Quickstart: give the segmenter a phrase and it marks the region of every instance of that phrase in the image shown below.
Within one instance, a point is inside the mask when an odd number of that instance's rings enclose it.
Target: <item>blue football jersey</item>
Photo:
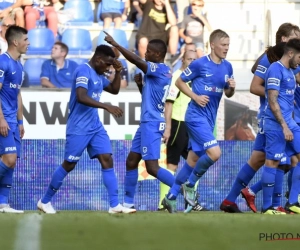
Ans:
[[[185,82],[192,81],[192,90],[195,94],[200,95],[205,95],[209,96],[209,101],[204,108],[202,107],[192,100],[189,104],[186,114],[185,121],[190,122],[198,121],[203,119],[207,119],[209,123],[212,128],[214,127],[219,103],[223,94],[223,91],[229,87],[227,82],[229,78],[233,78],[233,72],[232,65],[226,60],[222,60],[220,64],[217,64],[212,61],[209,55],[207,55],[192,62],[183,72],[180,77]]]
[[[279,92],[278,99],[278,103],[280,107],[282,115],[287,124],[294,118],[292,118],[294,107],[294,94],[296,86],[296,82],[293,70],[287,68],[279,61],[272,63],[267,71],[265,80],[265,84],[266,98],[268,97],[268,90],[276,90]],[[265,108],[265,120],[266,128],[281,129],[281,128],[269,106],[267,101]]]
[[[18,98],[18,96],[24,77],[23,67],[19,60],[15,60],[7,53],[3,53],[5,54],[0,55],[0,83],[2,83],[2,89],[0,90],[0,94],[2,109],[5,118],[7,122],[13,123],[17,123]]]
[[[297,83],[294,96],[294,119],[296,122],[296,123],[300,124],[300,87]]]
[[[141,122],[154,121],[158,121],[165,122],[164,115],[164,104],[168,94],[169,87],[171,83],[172,76],[171,71],[169,67],[163,63],[157,63],[147,62],[147,71],[144,77],[144,81],[142,93],[141,119]]]
[[[254,71],[254,75],[258,76],[259,77],[264,80],[265,80],[265,77],[267,70],[271,64],[268,59],[267,55],[265,53],[264,55],[259,62],[255,72]],[[265,95],[264,97],[262,97],[260,95],[260,106],[258,111],[257,118],[259,121],[262,117],[264,112],[266,101]]]
[[[98,75],[94,69],[87,63],[85,63],[77,67],[73,75],[72,86],[70,97],[69,106],[69,113],[66,132],[68,134],[72,134],[83,135],[93,133],[99,131],[103,126],[99,119],[98,108],[91,107],[81,104],[77,101],[76,94],[76,88],[81,87],[87,89],[87,95],[97,101],[99,101],[104,88],[108,86],[110,82],[104,75]]]

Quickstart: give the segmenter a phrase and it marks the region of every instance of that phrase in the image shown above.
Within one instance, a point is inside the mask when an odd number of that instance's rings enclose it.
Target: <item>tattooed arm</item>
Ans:
[[[277,90],[271,89],[269,90],[268,91],[268,103],[272,112],[275,117],[277,121],[281,126],[282,127],[286,142],[287,141],[292,141],[293,139],[293,135],[289,128],[288,128],[287,124],[282,115],[281,109],[278,102],[278,97],[279,93]]]

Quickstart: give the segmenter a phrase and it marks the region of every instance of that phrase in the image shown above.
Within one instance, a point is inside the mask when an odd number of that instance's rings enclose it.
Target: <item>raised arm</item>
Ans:
[[[134,53],[129,50],[128,50],[120,45],[115,41],[111,35],[109,35],[106,31],[102,31],[106,34],[105,41],[118,49],[123,55],[127,60],[134,64],[145,73],[147,72],[147,62],[145,61]]]

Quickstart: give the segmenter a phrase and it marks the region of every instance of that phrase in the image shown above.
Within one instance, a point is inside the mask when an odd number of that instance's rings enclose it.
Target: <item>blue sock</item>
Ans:
[[[107,190],[109,198],[110,207],[115,207],[119,204],[118,193],[118,184],[116,176],[113,168],[108,168],[110,169],[102,169],[102,176],[103,182]]]
[[[265,210],[272,206],[272,198],[274,189],[276,173],[277,168],[273,168],[266,166],[264,166],[262,174],[262,181],[263,199],[263,204],[262,209]]]
[[[172,174],[167,170],[163,168],[159,167],[159,169],[157,173],[157,179],[164,183],[165,184],[171,188],[174,183],[175,178],[174,178],[173,174]]]
[[[255,183],[255,184],[250,187],[251,191],[253,191],[253,193],[257,194],[258,192],[262,190],[262,183],[260,179],[259,181]]]
[[[124,202],[130,204],[134,204],[134,198],[136,187],[138,180],[138,168],[137,168],[133,170],[127,170],[126,172],[124,185],[125,193]]]
[[[292,204],[297,203],[298,201],[298,196],[300,192],[300,161],[294,169],[292,177],[292,183],[290,192],[289,197],[289,203]]]
[[[10,168],[7,166],[0,160],[0,182],[1,180],[4,176],[5,176],[7,172]]]
[[[241,190],[246,187],[255,174],[256,172],[253,168],[252,169],[248,163],[246,163],[240,170],[229,193],[226,198],[226,200],[233,202],[235,202],[240,193]]]
[[[214,164],[214,161],[206,154],[204,154],[204,155],[200,157],[196,163],[195,167],[189,178],[187,182],[187,186],[190,187],[194,187],[196,182],[199,180],[208,169],[210,166]]]
[[[193,170],[193,168],[186,163],[188,162],[185,162],[181,170],[180,170],[176,176],[175,181],[170,190],[168,194],[167,193],[167,198],[171,200],[175,200],[177,197],[180,191],[181,185],[186,182]]]
[[[284,171],[281,169],[277,169],[275,179],[274,192],[273,190],[272,206],[275,207],[279,207],[281,205],[282,189],[283,185]]]
[[[8,204],[8,199],[10,191],[12,186],[12,182],[13,178],[14,168],[9,168],[9,169],[6,173],[6,174],[2,179],[0,182],[0,204]]]
[[[41,201],[45,204],[51,201],[52,198],[59,189],[60,188],[65,177],[67,176],[68,172],[60,165],[53,174],[52,179],[46,192],[44,196]]]
[[[292,167],[289,171],[288,176],[288,181],[287,179],[288,185],[288,190],[290,193],[292,182],[292,178],[293,172],[295,168],[296,167]]]

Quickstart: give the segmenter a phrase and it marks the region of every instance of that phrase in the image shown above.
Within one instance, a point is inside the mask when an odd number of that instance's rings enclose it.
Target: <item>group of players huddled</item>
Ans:
[[[164,62],[167,51],[166,43],[159,39],[153,39],[148,44],[144,60],[116,42],[113,37],[106,33],[105,41],[118,49],[126,59],[138,67],[143,74],[136,75],[135,80],[142,97],[140,124],[132,142],[132,146],[126,160],[125,195],[123,204],[119,201],[117,180],[113,167],[112,149],[109,137],[99,118],[98,107],[117,117],[123,116],[121,108],[100,102],[101,92],[106,91],[112,94],[119,94],[122,64],[117,60],[111,47],[106,45],[99,45],[89,62],[78,66],[73,75],[66,134],[66,140],[64,161],[56,170],[44,195],[37,203],[38,209],[49,214],[57,213],[50,201],[62,184],[64,179],[75,167],[86,148],[91,159],[97,158],[102,168],[102,177],[109,196],[109,213],[136,213],[134,198],[138,177],[138,164],[143,158],[148,173],[171,188],[162,200],[162,207],[172,213],[177,211],[176,197],[182,192],[187,205],[184,212],[189,213],[197,204],[196,183],[221,156],[221,150],[213,132],[220,100],[224,92],[227,97],[234,96],[236,84],[231,63],[225,60],[229,49],[230,41],[229,35],[224,30],[216,29],[210,35],[209,41],[211,50],[210,54],[197,59],[186,51],[190,61],[175,81],[175,85],[178,90],[174,100],[180,95],[186,96],[190,101],[185,113],[184,124],[188,134],[188,153],[184,165],[175,176],[169,171],[159,166],[160,148],[162,137],[169,146],[171,125],[169,117],[166,124],[164,115],[166,98],[175,94],[170,87],[172,76],[171,69]],[[300,60],[300,32],[299,27],[285,22],[279,28],[276,34],[276,45],[267,49],[254,66],[254,75],[251,85],[251,92],[260,96],[261,104],[259,115],[259,132],[254,144],[252,155],[248,162],[241,168],[230,192],[219,208],[226,212],[240,212],[235,201],[240,192],[252,210],[256,212],[254,192],[263,189],[263,199],[262,214],[273,214],[300,213],[298,198],[300,191],[300,145],[300,128],[297,123],[298,116],[297,109],[300,105],[297,84]],[[20,155],[21,139],[24,134],[22,100],[20,91],[24,75],[22,66],[19,61],[20,56],[25,53],[29,44],[26,29],[16,26],[10,26],[5,37],[8,42],[8,51],[0,56],[0,153],[2,157],[0,161],[0,212],[13,213],[24,213],[9,206],[8,198],[17,157]],[[288,172],[290,181],[288,201],[285,208],[280,207],[283,175]],[[247,187],[257,170],[264,165],[261,181],[252,187]],[[116,73],[113,81],[109,83],[104,74],[112,65]]]

